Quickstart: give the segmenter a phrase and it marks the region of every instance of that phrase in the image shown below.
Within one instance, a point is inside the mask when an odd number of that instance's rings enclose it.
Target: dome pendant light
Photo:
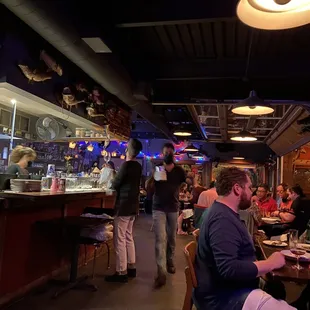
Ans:
[[[237,6],[237,16],[242,22],[254,28],[269,30],[277,30],[295,28],[310,23],[310,0],[240,0]]]
[[[244,100],[243,100],[236,105],[232,110],[233,114],[244,115],[264,115],[269,114],[274,112],[274,109],[267,104],[261,99],[257,96],[256,92],[253,90],[252,92],[251,90],[249,97]]]
[[[175,136],[184,137],[188,137],[192,135],[192,133],[184,128],[184,126],[177,126],[173,133]]]
[[[230,140],[234,141],[245,142],[250,142],[257,141],[257,138],[252,135],[249,131],[243,130],[236,134],[231,137]]]
[[[193,152],[198,152],[198,149],[192,144],[189,145],[182,151],[190,153]]]

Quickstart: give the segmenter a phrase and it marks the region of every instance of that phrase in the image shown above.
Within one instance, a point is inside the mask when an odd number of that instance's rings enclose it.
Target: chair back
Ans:
[[[207,208],[204,206],[196,204],[194,204],[194,224],[195,228],[200,228],[201,223],[202,221],[202,217],[204,212]]]
[[[200,231],[199,227],[198,229],[194,230],[192,233],[195,238],[196,242],[198,242]]]
[[[197,243],[194,241],[192,241],[186,245],[184,251],[185,256],[187,261],[187,266],[189,267],[191,278],[192,284],[195,289],[197,286],[197,281],[194,268],[196,253],[197,247]]]
[[[185,274],[187,287],[182,310],[191,310],[193,305],[192,294],[192,290],[197,287],[197,281],[194,268],[195,258],[196,254],[197,244],[195,241],[192,241],[186,245],[184,250],[185,258],[186,256],[187,265],[185,268]]]

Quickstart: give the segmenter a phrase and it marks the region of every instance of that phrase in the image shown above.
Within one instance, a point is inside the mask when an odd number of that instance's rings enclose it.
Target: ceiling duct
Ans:
[[[69,59],[78,66],[94,80],[112,94],[116,96],[122,101],[165,134],[168,138],[175,139],[169,130],[163,118],[153,113],[152,106],[138,100],[134,97],[132,88],[131,86],[132,82],[125,78],[125,74],[122,74],[112,66],[108,58],[101,57],[94,52],[82,39],[72,25],[60,18],[59,14],[52,14],[54,9],[47,7],[48,2],[44,1],[26,0],[0,0],[5,6],[34,30]]]

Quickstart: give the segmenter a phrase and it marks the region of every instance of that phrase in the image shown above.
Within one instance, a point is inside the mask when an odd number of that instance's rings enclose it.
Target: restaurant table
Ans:
[[[103,224],[113,221],[110,219],[95,218],[76,216],[70,216],[63,218],[39,222],[37,223],[43,227],[47,227],[47,226],[56,228],[57,227],[64,230],[65,234],[69,237],[72,244],[71,257],[71,263],[69,281],[60,290],[56,291],[53,297],[56,298],[60,295],[72,289],[89,289],[93,291],[97,291],[97,287],[94,285],[85,283],[88,277],[87,275],[82,276],[78,278],[77,276],[78,272],[78,264],[80,244],[80,235],[82,230],[86,228],[95,228]]]
[[[276,278],[280,280],[291,281],[303,284],[307,284],[310,279],[310,264],[308,263],[300,262],[300,265],[305,268],[299,271],[292,268],[292,266],[296,264],[296,260],[287,260],[286,258],[286,262],[285,266],[280,269],[272,271],[270,274],[273,278]],[[266,239],[262,238],[257,238],[257,242],[264,257],[266,260],[270,256],[275,252],[289,249],[289,247],[277,247],[265,245],[263,242]]]
[[[282,281],[289,281],[294,282],[300,284],[306,284],[306,286],[297,300],[295,305],[299,309],[308,309],[306,304],[310,305],[310,264],[308,263],[300,262],[300,265],[304,268],[301,270],[296,270],[291,267],[296,264],[296,260],[287,260],[286,258],[286,262],[285,266],[280,269],[270,272],[269,275],[274,279]],[[261,238],[256,238],[256,241],[259,246],[263,256],[265,260],[275,252],[289,249],[289,247],[276,247],[265,245],[263,242],[266,238],[259,237]]]

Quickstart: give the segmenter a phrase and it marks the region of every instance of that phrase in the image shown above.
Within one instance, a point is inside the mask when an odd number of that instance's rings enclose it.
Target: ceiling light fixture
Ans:
[[[90,152],[92,152],[94,148],[92,144],[91,144],[87,146],[87,150]]]
[[[244,157],[236,156],[232,158],[235,160],[244,160],[245,158]]]
[[[244,100],[240,101],[232,110],[233,114],[244,115],[264,115],[269,114],[274,112],[274,109],[267,104],[261,99],[257,96],[256,92],[253,90],[252,92],[251,90],[249,97]]]
[[[193,134],[190,131],[186,130],[184,126],[180,125],[182,126],[177,126],[173,132],[173,133],[175,136],[186,137],[190,136]]]
[[[176,130],[172,133],[176,136],[187,137],[192,135],[189,131],[183,130]]]
[[[243,130],[231,137],[230,140],[235,141],[246,142],[250,142],[257,141],[257,138],[255,137],[249,132],[245,130]]]
[[[301,26],[310,23],[310,0],[240,0],[237,6],[237,16],[242,22],[252,27],[260,29],[271,30],[289,29]]]
[[[74,149],[76,146],[76,142],[70,142],[69,144],[69,148],[72,149]]]
[[[192,144],[188,145],[184,150],[184,152],[198,152],[198,149]]]
[[[204,160],[205,158],[203,154],[199,153],[196,153],[192,155],[191,158],[193,159],[200,160]]]

